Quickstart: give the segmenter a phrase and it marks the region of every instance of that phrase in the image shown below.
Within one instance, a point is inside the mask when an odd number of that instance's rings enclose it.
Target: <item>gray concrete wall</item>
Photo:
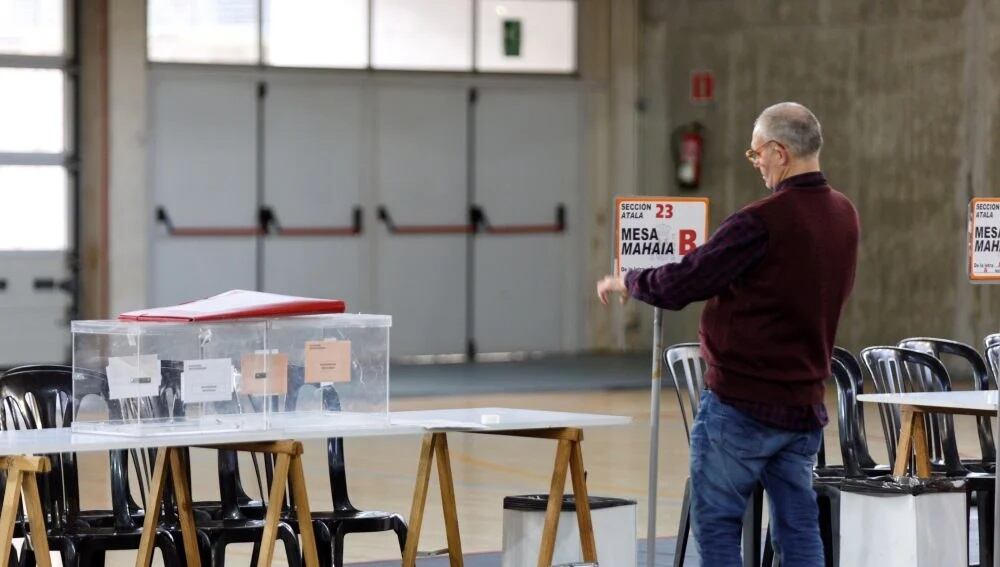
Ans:
[[[696,119],[708,127],[703,186],[696,194],[711,197],[713,226],[747,202],[765,195],[760,179],[744,158],[754,118],[767,105],[787,99],[808,105],[823,123],[826,144],[822,154],[823,168],[832,184],[848,195],[858,207],[862,222],[861,254],[854,294],[847,307],[837,342],[852,348],[894,342],[906,336],[928,335],[949,337],[979,345],[985,333],[1000,330],[1000,287],[968,284],[964,269],[967,204],[973,196],[1000,196],[1000,0],[648,0],[642,10],[641,87],[645,110],[641,118],[639,184],[645,194],[677,194],[669,151],[669,133],[676,126]],[[716,102],[698,106],[689,101],[689,76],[693,69],[712,69],[716,78]],[[667,341],[695,338],[700,305],[666,317]],[[636,333],[634,345],[645,339],[647,333]]]

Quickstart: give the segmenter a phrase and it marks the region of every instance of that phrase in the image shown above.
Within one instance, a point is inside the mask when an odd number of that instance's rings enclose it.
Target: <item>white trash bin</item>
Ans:
[[[847,567],[962,567],[968,565],[968,533],[966,521],[966,494],[963,481],[941,479],[928,482],[915,481],[906,476],[910,485],[898,483],[887,477],[883,479],[845,480],[841,487],[840,565]]]
[[[589,500],[597,550],[599,567],[635,567],[637,563],[636,504],[634,500],[591,496]],[[548,495],[526,495],[504,497],[502,567],[522,567],[537,565]],[[568,494],[563,499],[552,565],[587,565],[583,562],[574,497]]]

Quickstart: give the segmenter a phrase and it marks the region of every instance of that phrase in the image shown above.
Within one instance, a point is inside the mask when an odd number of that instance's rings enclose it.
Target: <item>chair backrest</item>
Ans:
[[[856,397],[856,385],[853,378],[845,366],[838,359],[833,359],[831,364],[832,372],[837,387],[838,397],[838,429],[842,460],[846,477],[855,478],[864,476],[858,456],[857,437],[856,429],[859,421],[857,416],[860,411]]]
[[[943,363],[931,355],[914,350],[888,346],[878,346],[864,349],[861,354],[865,364],[873,378],[877,393],[934,392],[951,390],[951,382]],[[927,424],[932,460],[943,463],[948,475],[963,475],[967,473],[959,457],[952,416],[936,414],[927,416]],[[901,421],[899,407],[891,404],[878,404],[888,454],[891,462],[895,460]]]
[[[69,366],[51,365],[32,365],[12,368],[0,376],[0,429],[13,430],[70,427],[73,415],[72,406],[72,370]],[[74,520],[79,515],[79,486],[77,465],[75,455],[71,453],[49,455],[51,471],[40,476],[39,489],[46,520],[50,527],[59,528]]]
[[[855,456],[861,468],[874,468],[876,464],[869,451],[864,407],[856,402],[854,426],[854,448]],[[839,363],[844,371],[854,384],[853,393],[855,400],[857,396],[865,393],[864,376],[861,365],[855,356],[848,350],[835,345],[832,355],[833,363]],[[835,373],[837,368],[832,367]]]
[[[957,341],[946,339],[927,337],[915,337],[902,340],[896,346],[903,348],[920,351],[931,355],[945,363],[947,355],[960,360],[968,366],[973,384],[976,390],[986,390],[995,389],[995,385],[990,385],[990,377],[986,362],[977,350],[971,346]]]
[[[958,359],[970,372],[969,376],[976,390],[982,391],[995,389],[995,380],[991,385],[990,374],[985,361],[976,349],[963,343],[946,339],[923,337],[903,339],[898,343],[899,347],[915,350],[929,354],[945,363],[949,359]],[[982,458],[985,462],[995,462],[996,451],[989,417],[978,417],[977,426]]]
[[[1000,344],[1000,333],[992,333],[994,334],[987,335],[984,339],[984,346],[987,348],[995,344]]]
[[[690,428],[696,416],[699,407],[701,394],[705,387],[704,376],[707,366],[706,362],[702,356],[699,343],[681,343],[666,348],[663,353],[663,362],[668,370],[673,381],[684,426],[687,439],[690,444]],[[687,404],[683,401],[686,395]],[[688,414],[690,411],[690,421]]]
[[[139,527],[133,515],[142,508],[137,503],[130,479],[130,471],[134,472],[134,479],[138,489],[138,499],[144,506],[156,456],[156,449],[109,450],[108,455],[111,479],[111,504],[115,527],[122,530],[133,530]],[[102,373],[63,366],[46,365],[43,370],[47,372],[58,372],[66,381],[65,393],[69,406],[82,400],[85,395],[101,393],[107,402],[108,417],[112,419],[135,418],[140,414],[144,417],[162,417],[166,411],[161,400],[169,396],[163,395],[152,398],[109,400],[107,377]],[[91,373],[91,379],[75,382],[94,388],[94,392],[73,392],[73,373]],[[173,493],[169,485],[165,494],[170,503],[161,509],[161,517],[172,520],[176,513],[172,504]],[[3,379],[12,374],[16,376],[25,375],[29,384],[45,383],[39,377],[39,372],[29,373],[13,368]],[[161,395],[166,391],[180,393],[179,377],[175,385],[167,377],[160,386]],[[67,407],[65,423],[67,427],[72,419],[72,407]],[[168,365],[166,361],[163,366],[165,376],[169,376]]]
[[[992,342],[988,342],[985,347],[985,358],[992,377],[994,386],[1000,383],[1000,340]],[[1000,339],[1000,334],[996,335],[990,335],[990,337],[996,336]]]

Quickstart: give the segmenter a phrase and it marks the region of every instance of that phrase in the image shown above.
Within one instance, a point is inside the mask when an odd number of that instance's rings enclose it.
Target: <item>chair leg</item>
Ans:
[[[279,525],[277,537],[283,542],[289,567],[301,567],[302,559],[302,554],[297,535],[288,523],[282,523]]]
[[[160,551],[164,567],[183,567],[181,559],[174,538],[167,532],[158,531],[155,538],[155,542]],[[99,565],[104,565],[103,560],[104,553],[102,550],[102,561]]]
[[[60,550],[60,558],[64,567],[80,567],[81,565],[85,565],[89,567],[89,563],[82,562],[84,553],[79,553],[72,541],[65,539]],[[32,554],[32,559],[35,560],[34,554]],[[89,560],[89,556],[85,558]]]
[[[214,542],[211,549],[211,567],[225,567],[225,549],[228,542],[227,542],[225,538],[220,538]]]
[[[34,552],[26,542],[22,544],[22,546],[19,560],[17,564],[20,567],[36,567],[36,562]]]
[[[332,538],[329,527],[323,522],[318,520],[313,522],[313,526],[316,543],[319,567],[332,567]]]
[[[405,546],[408,533],[408,529],[405,523],[401,518],[393,523],[393,530],[396,534],[398,541],[401,553],[405,550]]]
[[[211,553],[212,547],[211,542],[207,534],[199,530],[197,535],[199,550],[199,554],[202,567],[211,567]],[[186,567],[186,554],[180,554],[183,563]]]
[[[830,516],[830,529],[829,534],[830,556],[831,562],[829,567],[840,567],[840,561],[839,555],[840,547],[840,491],[836,490],[830,494]]]
[[[252,551],[251,555],[250,566],[254,566],[258,565],[261,546],[261,542],[258,540],[253,543]]]
[[[744,517],[743,528],[743,567],[756,567],[760,565],[762,550],[761,542],[763,501],[763,486],[758,484],[751,497]]]
[[[678,526],[673,567],[683,567],[685,560],[690,531],[691,481],[689,477],[685,483],[680,520]]]
[[[976,496],[977,502],[978,517],[979,563],[980,566],[992,566],[994,552],[993,548],[994,518],[994,493],[985,491],[979,491]]]
[[[775,567],[778,562],[778,558],[774,548],[773,543],[770,526],[769,522],[764,541],[762,562],[761,563],[762,567]]]
[[[341,523],[337,528],[334,534],[333,541],[333,563],[334,567],[343,567],[344,537],[343,525]]]

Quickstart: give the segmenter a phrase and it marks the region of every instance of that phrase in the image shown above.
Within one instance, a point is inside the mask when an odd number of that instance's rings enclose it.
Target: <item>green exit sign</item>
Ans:
[[[502,21],[503,29],[503,43],[504,55],[507,57],[518,57],[521,55],[522,33],[522,23],[520,19],[506,19]]]

